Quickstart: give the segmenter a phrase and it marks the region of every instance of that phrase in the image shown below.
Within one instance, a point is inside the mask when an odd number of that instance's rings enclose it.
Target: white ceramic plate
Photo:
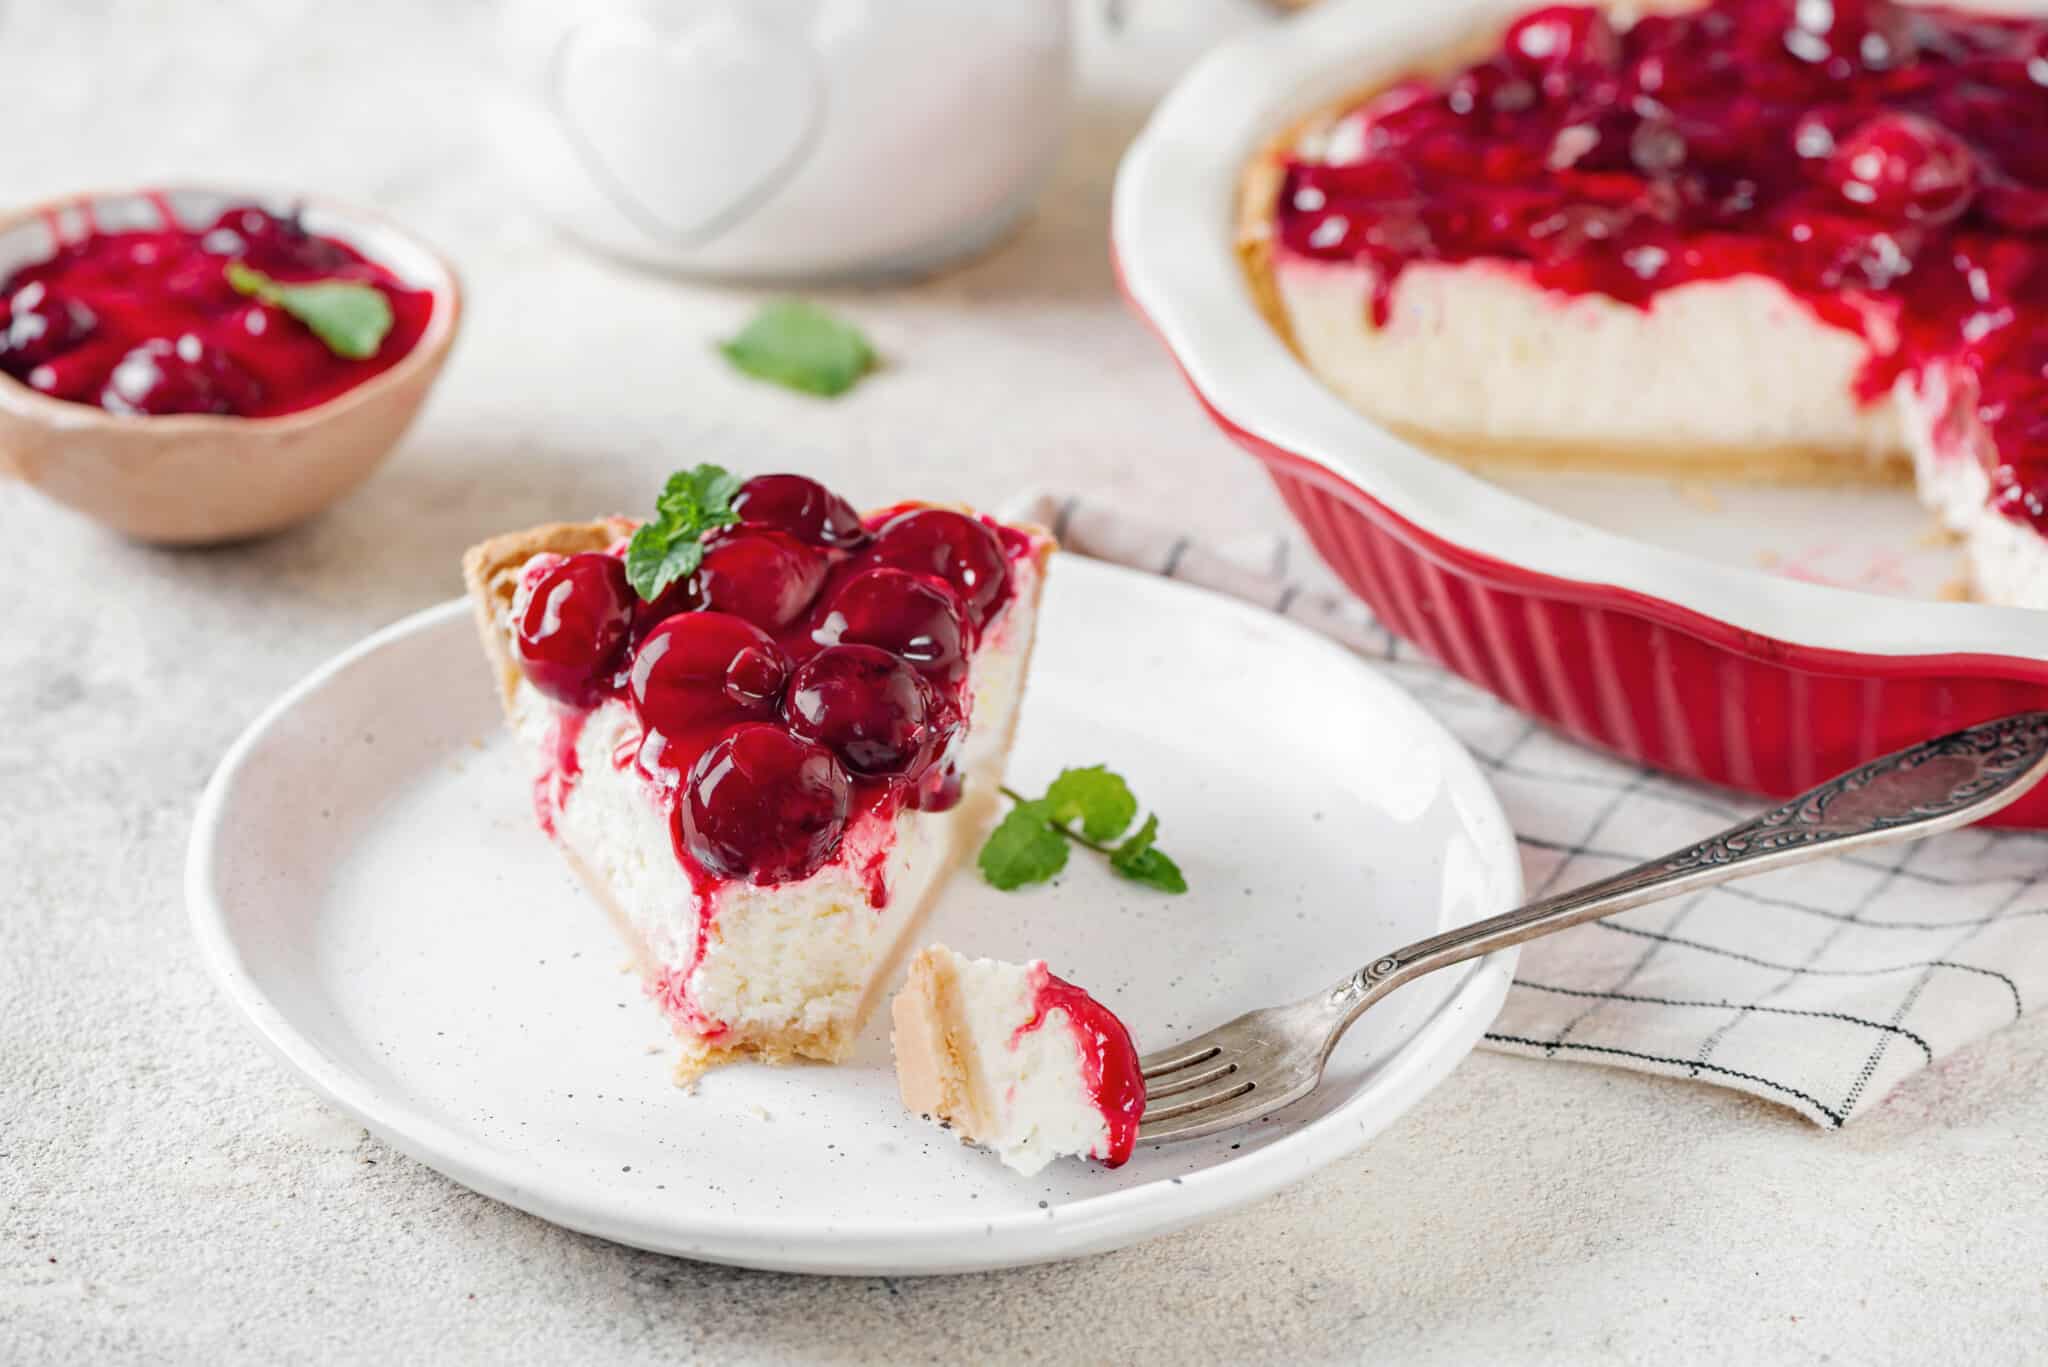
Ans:
[[[847,1066],[728,1067],[685,1094],[669,1080],[673,1051],[606,924],[534,825],[528,768],[502,731],[465,604],[448,603],[393,625],[316,672],[257,720],[226,757],[199,807],[188,863],[189,912],[210,969],[267,1042],[318,1091],[395,1146],[476,1190],[570,1227],[649,1249],[763,1268],[832,1273],[940,1272],[1005,1266],[1100,1251],[1181,1227],[1271,1192],[1360,1146],[1453,1069],[1495,1014],[1512,973],[1512,953],[1421,981],[1385,1002],[1351,1031],[1320,1094],[1244,1133],[1140,1151],[1120,1170],[1067,1161],[1026,1180],[901,1110],[880,1011]],[[1167,581],[1062,556],[1048,584],[1041,640],[1011,777],[1032,788],[1069,763],[1110,762],[1156,810],[1194,891],[1175,899],[1127,885],[1082,859],[1053,887],[1003,895],[966,870],[947,888],[926,936],[979,954],[1045,959],[1118,1010],[1144,1048],[1164,1045],[1240,1012],[1313,991],[1393,946],[1514,904],[1521,882],[1511,831],[1474,763],[1417,705],[1348,652],[1260,611]]]

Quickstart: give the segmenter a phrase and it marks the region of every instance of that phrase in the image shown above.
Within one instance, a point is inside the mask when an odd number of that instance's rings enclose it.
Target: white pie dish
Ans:
[[[620,966],[612,933],[533,825],[524,763],[501,728],[464,604],[448,604],[396,624],[324,667],[274,705],[230,751],[199,807],[188,865],[188,906],[209,969],[270,1046],[316,1090],[394,1145],[473,1188],[565,1225],[641,1247],[757,1267],[829,1273],[941,1272],[1005,1266],[1096,1252],[1182,1227],[1288,1184],[1359,1146],[1452,1070],[1497,1012],[1513,969],[1507,954],[1415,986],[1347,1040],[1323,1095],[1243,1134],[1140,1152],[1121,1170],[1064,1162],[1027,1182],[901,1110],[880,1012],[845,1066],[719,1069],[688,1096],[671,1085],[661,1020]],[[922,935],[1009,957],[1045,956],[1118,1009],[1144,1044],[1201,1030],[1240,1010],[1313,989],[1384,948],[1514,903],[1520,863],[1504,817],[1472,760],[1417,705],[1344,650],[1263,613],[1168,582],[1071,558],[1055,565],[1012,778],[1028,788],[1068,763],[1107,760],[1129,772],[1195,887],[1180,899],[1128,887],[1080,861],[1060,884],[1024,895],[998,893],[961,872]],[[1255,715],[1193,747],[1187,739],[1227,701],[1269,687],[1304,707],[1338,689],[1361,701],[1318,734]],[[1145,692],[1161,667],[1186,675],[1187,687]],[[1168,936],[1190,949],[1172,969],[1156,953]],[[401,680],[407,708],[387,706]]]

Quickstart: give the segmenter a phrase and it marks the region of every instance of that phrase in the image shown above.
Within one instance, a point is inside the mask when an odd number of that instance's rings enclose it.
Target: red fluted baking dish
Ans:
[[[1234,194],[1241,169],[1262,141],[1309,109],[1399,72],[1419,57],[1523,6],[1510,0],[1446,0],[1430,6],[1335,3],[1223,47],[1199,64],[1161,104],[1119,171],[1113,214],[1114,246],[1126,294],[1159,334],[1217,424],[1265,463],[1286,503],[1324,558],[1389,625],[1461,674],[1573,736],[1669,771],[1764,794],[1789,795],[1877,753],[2004,713],[2048,705],[2048,615],[2025,609],[1888,598],[1735,568],[1605,531],[1539,506],[1397,439],[1326,391],[1296,360],[1257,310],[1234,252]],[[2001,813],[2002,824],[2048,828],[2048,787]]]

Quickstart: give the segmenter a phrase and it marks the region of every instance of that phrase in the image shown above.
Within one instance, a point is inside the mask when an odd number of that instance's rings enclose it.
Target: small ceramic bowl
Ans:
[[[435,301],[425,332],[411,351],[389,368],[317,406],[274,417],[249,418],[211,415],[126,416],[50,397],[0,373],[0,477],[12,476],[46,496],[130,537],[159,544],[205,544],[269,533],[302,521],[361,483],[384,459],[413,419],[444,361],[460,321],[460,290],[454,271],[430,249],[373,214],[315,198],[201,188],[84,194],[0,215],[0,280],[94,230],[157,229],[169,218],[184,227],[208,224],[230,205],[252,203],[275,212],[297,211],[308,231],[341,240]]]

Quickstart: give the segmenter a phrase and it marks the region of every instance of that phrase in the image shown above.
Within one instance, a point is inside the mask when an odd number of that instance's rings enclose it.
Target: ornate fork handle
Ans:
[[[1436,969],[1586,922],[1711,885],[1867,846],[1918,839],[1981,819],[2023,795],[2048,767],[2048,712],[2033,712],[1981,724],[1880,757],[1760,815],[1664,857],[1500,915],[1438,934],[1381,958],[1331,988],[1325,1002],[1338,1016],[1325,1051],[1361,1011],[1394,988]]]

